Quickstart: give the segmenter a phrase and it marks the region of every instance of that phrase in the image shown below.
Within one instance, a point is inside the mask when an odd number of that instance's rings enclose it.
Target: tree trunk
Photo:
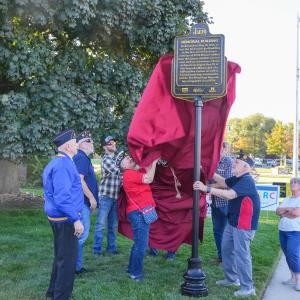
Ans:
[[[18,165],[10,161],[6,160],[0,159],[0,194],[18,194],[20,185],[19,180],[19,169]]]

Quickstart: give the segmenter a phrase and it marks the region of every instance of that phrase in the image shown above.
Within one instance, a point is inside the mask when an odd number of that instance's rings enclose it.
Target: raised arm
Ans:
[[[157,163],[159,159],[157,159],[152,162],[152,164],[148,167],[146,167],[146,172],[143,176],[143,183],[148,184],[152,183],[153,181],[156,168]]]

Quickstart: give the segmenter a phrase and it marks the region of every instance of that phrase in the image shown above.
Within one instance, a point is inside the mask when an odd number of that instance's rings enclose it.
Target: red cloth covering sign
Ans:
[[[171,93],[171,68],[173,55],[167,55],[161,57],[152,74],[133,117],[129,130],[127,140],[130,153],[137,163],[142,166],[147,166],[155,159],[159,157],[168,161],[167,166],[158,166],[153,183],[151,187],[157,207],[159,218],[155,223],[151,224],[149,243],[151,247],[172,251],[176,251],[182,243],[192,243],[192,211],[194,152],[195,110],[193,102],[186,101],[174,98]],[[220,157],[220,151],[228,115],[235,98],[235,74],[240,72],[240,65],[228,61],[228,79],[227,96],[205,102],[202,111],[201,178],[203,182],[212,177]],[[126,197],[123,191],[120,196],[118,209],[119,219],[119,232],[132,239],[131,227],[127,220],[126,211]],[[200,200],[199,239],[203,240],[204,219],[206,215],[206,206],[204,194]],[[170,166],[181,184],[178,188],[182,198],[176,197],[175,181]]]

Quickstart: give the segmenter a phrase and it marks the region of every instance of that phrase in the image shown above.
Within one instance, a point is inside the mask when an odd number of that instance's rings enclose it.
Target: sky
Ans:
[[[261,113],[267,117],[271,117],[286,123],[295,121],[296,94],[297,39],[297,11],[300,17],[300,0],[204,0],[204,9],[213,20],[214,24],[209,25],[210,34],[225,34],[225,54],[228,60],[238,63],[242,70],[237,76],[236,100],[232,107],[229,118],[237,117],[242,118],[257,113]],[[299,103],[300,101],[300,85],[299,90]],[[300,27],[299,29],[299,42],[300,40]]]

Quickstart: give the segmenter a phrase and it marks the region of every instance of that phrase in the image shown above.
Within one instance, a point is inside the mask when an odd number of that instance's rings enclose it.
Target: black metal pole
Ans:
[[[185,281],[181,286],[181,293],[186,296],[203,297],[208,295],[208,291],[207,287],[204,282],[206,276],[201,269],[201,260],[198,254],[199,232],[199,213],[200,191],[193,191],[193,212],[192,235],[192,257],[188,261],[188,269],[183,276]],[[202,97],[198,96],[194,98],[195,112],[195,130],[194,163],[194,176],[193,180],[196,181],[200,180],[201,149],[201,122],[203,102],[202,101]]]

